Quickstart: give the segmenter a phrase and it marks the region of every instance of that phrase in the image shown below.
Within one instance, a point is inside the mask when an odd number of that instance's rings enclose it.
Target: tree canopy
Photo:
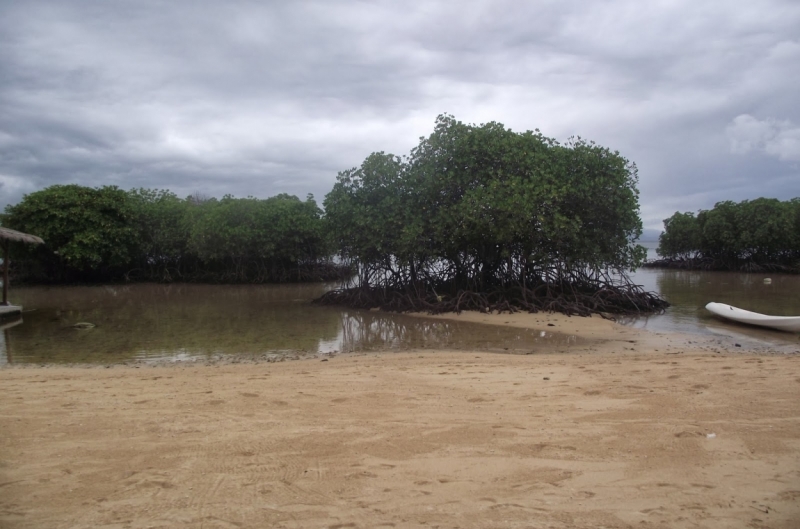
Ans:
[[[124,267],[131,259],[136,246],[137,232],[134,222],[134,213],[125,191],[113,186],[91,188],[75,185],[57,185],[46,189],[26,195],[21,203],[7,208],[3,224],[8,227],[36,234],[45,240],[45,245],[24,250],[32,263],[31,272],[57,281],[66,280],[68,275],[85,276],[91,273],[108,273],[111,269]]]
[[[581,313],[649,306],[650,297],[633,295],[617,305],[591,297],[597,294],[625,297],[614,287],[615,280],[630,289],[625,273],[642,263],[646,250],[632,242],[642,233],[638,210],[637,172],[635,165],[611,150],[579,138],[562,145],[536,131],[516,133],[496,122],[469,126],[446,114],[438,117],[433,133],[403,158],[381,152],[371,154],[360,166],[339,173],[336,184],[324,201],[327,225],[339,255],[352,261],[358,271],[356,290],[330,293],[326,300],[366,306],[378,304],[386,308],[448,310],[450,300],[465,296],[484,308],[501,304],[532,308],[556,308]],[[555,297],[540,295],[542,291],[559,292]],[[382,298],[392,292],[405,294]]]
[[[682,267],[727,270],[776,270],[800,272],[800,198],[784,201],[765,198],[736,202],[728,201],[719,202],[710,210],[702,210],[698,214],[677,212],[671,217],[664,220],[665,230],[660,237],[660,242],[657,252],[674,265]]]
[[[626,274],[644,262],[645,249],[634,242],[640,234],[637,167],[617,152],[578,137],[562,144],[538,131],[514,132],[500,123],[465,124],[448,115],[438,116],[433,131],[404,157],[375,151],[358,166],[339,173],[334,187],[324,200],[324,213],[310,194],[304,201],[284,193],[267,199],[180,197],[166,190],[140,189],[126,192],[114,187],[55,186],[27,195],[20,204],[8,207],[2,220],[7,226],[41,235],[48,245],[25,255],[31,279],[49,281],[100,281],[121,279],[250,282],[341,278],[344,270],[355,271],[347,285],[324,296],[321,302],[400,310],[556,310],[573,314],[653,311],[666,307],[666,302],[632,284]]]
[[[28,280],[45,282],[112,281],[122,279],[245,282],[293,281],[339,278],[340,272],[329,258],[330,252],[323,231],[322,212],[311,195],[304,202],[294,196],[284,194],[265,199],[224,197],[220,199],[198,200],[194,196],[183,200],[167,190],[137,189],[126,192],[115,187],[92,188],[75,185],[50,187],[27,195],[19,204],[7,207],[2,223],[8,227],[38,234],[46,240],[43,247],[24,250],[13,262],[22,262]]]

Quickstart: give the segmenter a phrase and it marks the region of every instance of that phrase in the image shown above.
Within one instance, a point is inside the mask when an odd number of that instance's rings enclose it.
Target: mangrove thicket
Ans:
[[[322,297],[319,302],[400,311],[518,310],[563,312],[568,314],[621,313],[662,310],[667,302],[631,283],[626,273],[643,263],[645,249],[634,243],[642,229],[639,213],[636,166],[616,152],[580,138],[561,144],[537,131],[516,133],[496,122],[479,125],[465,124],[446,114],[438,117],[433,133],[403,158],[380,152],[369,155],[359,167],[341,172],[324,202],[326,225],[336,252],[355,272],[349,284]]]
[[[16,248],[11,263],[19,280],[31,282],[56,283],[132,280],[227,282],[275,282],[337,279],[347,272],[331,260],[321,210],[311,195],[304,201],[285,193],[266,199],[225,197],[206,199],[196,196],[181,198],[166,190],[139,189],[125,191],[113,186],[94,188],[76,185],[56,185],[27,195],[20,203],[6,208],[1,225],[42,237],[46,244],[33,248]]]
[[[782,201],[776,199],[760,198],[737,203],[730,201],[719,202],[710,210],[700,210],[697,215],[690,212],[678,212],[664,221],[665,231],[661,234],[657,253],[664,259],[654,262],[654,266],[707,270],[772,271],[800,273],[800,198]]]

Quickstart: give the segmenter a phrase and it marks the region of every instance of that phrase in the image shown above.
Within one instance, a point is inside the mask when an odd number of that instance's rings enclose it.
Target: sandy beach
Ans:
[[[574,528],[800,528],[800,357],[722,348],[719,343],[622,327],[600,318],[567,318],[557,315],[468,315],[454,316],[485,323],[573,333],[582,339],[579,345],[521,355],[424,350],[393,353],[337,355],[299,361],[213,365],[13,368],[0,369],[0,528],[378,528]]]

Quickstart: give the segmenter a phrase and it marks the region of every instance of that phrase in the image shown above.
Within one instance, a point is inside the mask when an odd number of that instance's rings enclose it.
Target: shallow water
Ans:
[[[643,286],[646,290],[658,292],[673,305],[664,314],[647,317],[628,318],[624,323],[654,331],[677,332],[709,336],[720,335],[735,338],[743,345],[756,347],[773,346],[780,351],[794,351],[800,348],[800,334],[775,331],[729,322],[713,315],[704,309],[707,303],[714,301],[761,313],[782,316],[800,316],[800,275],[759,274],[648,269],[641,269],[631,275],[634,282]],[[639,243],[647,249],[647,260],[652,261],[660,258],[657,254],[658,242]],[[769,284],[763,281],[769,277]]]
[[[19,287],[12,290],[12,301],[25,307],[21,321],[3,320],[0,333],[0,364],[109,363],[203,359],[229,355],[266,358],[294,357],[340,352],[439,348],[494,351],[523,354],[581,342],[575,336],[390,314],[315,306],[309,302],[329,288],[324,285],[253,285],[135,284],[115,286],[81,287]],[[746,347],[770,347],[780,353],[800,349],[800,334],[767,330],[726,322],[711,315],[703,307],[712,300],[754,311],[777,315],[800,315],[800,276],[641,269],[631,277],[648,290],[659,292],[673,305],[662,315],[628,319],[622,323],[654,331],[726,336]],[[72,327],[79,322],[91,322],[95,327],[84,331]],[[772,279],[771,285],[763,283],[766,276]]]
[[[714,301],[761,313],[782,316],[800,316],[800,275],[755,274],[648,269],[642,269],[631,275],[634,282],[643,286],[646,290],[658,292],[673,305],[663,314],[648,317],[630,318],[625,323],[655,331],[688,333],[702,335],[722,335],[736,338],[744,345],[762,346],[767,345],[777,346],[782,350],[800,348],[800,334],[783,332],[728,322],[705,310],[705,304]],[[771,279],[768,284],[763,281],[767,278]]]
[[[135,284],[119,286],[83,287],[31,287],[14,289],[14,302],[24,307],[21,323],[0,332],[0,363],[117,363],[129,361],[181,360],[231,355],[262,357],[299,356],[341,352],[423,348],[440,348],[497,351],[525,354],[547,347],[577,343],[577,337],[559,334],[437,320],[367,311],[354,311],[313,305],[309,301],[326,291],[325,285],[245,285]],[[90,322],[96,326],[88,330],[75,329],[74,324]]]

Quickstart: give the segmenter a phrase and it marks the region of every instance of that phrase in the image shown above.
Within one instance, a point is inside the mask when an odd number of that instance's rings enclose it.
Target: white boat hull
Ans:
[[[745,310],[722,303],[711,302],[706,305],[706,309],[718,316],[737,322],[780,330],[787,331],[800,331],[800,317],[790,317],[766,315]]]

